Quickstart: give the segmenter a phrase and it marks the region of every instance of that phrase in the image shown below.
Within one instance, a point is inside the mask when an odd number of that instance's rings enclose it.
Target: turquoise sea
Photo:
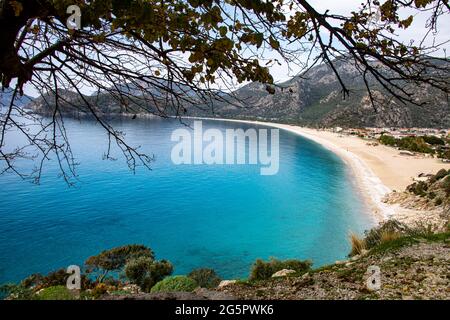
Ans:
[[[0,178],[0,283],[15,282],[35,272],[44,273],[73,264],[82,265],[86,258],[108,248],[134,243],[145,244],[155,251],[157,258],[170,260],[174,265],[176,274],[183,274],[199,267],[212,267],[224,278],[246,277],[255,258],[285,258],[312,259],[316,267],[344,258],[349,251],[348,236],[350,232],[362,233],[374,223],[353,182],[349,170],[339,157],[314,142],[285,131],[280,131],[280,163],[278,175],[261,176],[259,165],[174,165],[170,159],[171,149],[176,144],[169,139],[174,129],[186,127],[175,120],[159,120],[125,119],[111,121],[114,127],[126,133],[126,139],[156,157],[151,170],[139,168],[134,175],[116,151],[117,161],[102,160],[107,148],[107,138],[101,127],[91,120],[64,120],[74,154],[78,163],[76,184],[70,188],[60,176],[55,158],[46,163],[41,182],[38,186],[11,174],[3,174]],[[228,128],[248,128],[256,126],[233,122],[203,121],[203,128],[215,128],[223,131]],[[12,145],[20,139],[13,133],[7,142]],[[31,166],[30,162],[18,163],[23,167]]]

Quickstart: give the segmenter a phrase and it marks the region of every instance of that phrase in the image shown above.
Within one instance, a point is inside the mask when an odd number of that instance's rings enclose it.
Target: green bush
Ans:
[[[407,189],[408,191],[413,193],[422,197],[426,196],[426,191],[428,190],[428,186],[426,182],[422,181],[418,181],[420,182],[416,182],[408,186]]]
[[[367,250],[368,250],[382,243],[382,235],[388,233],[393,233],[401,235],[406,235],[410,231],[407,226],[395,220],[389,220],[383,224],[369,230],[365,232],[365,236],[364,240]]]
[[[366,244],[364,239],[362,239],[357,235],[353,233],[351,233],[349,237],[351,245],[351,251],[349,254],[350,257],[362,254],[365,249],[366,251]]]
[[[400,140],[398,146],[403,149],[415,152],[428,153],[434,153],[434,150],[429,147],[426,143],[422,137],[405,137]]]
[[[188,276],[190,278],[194,280],[198,285],[199,286],[203,288],[214,288],[218,286],[221,281],[221,279],[216,273],[213,269],[203,268],[199,268],[201,269],[196,269],[190,272]]]
[[[116,272],[122,271],[126,264],[131,260],[140,257],[148,257],[153,260],[154,258],[154,252],[149,248],[143,245],[138,245],[135,244],[131,245],[127,245],[103,251],[98,255],[89,257],[85,262],[87,269],[88,273],[98,274],[97,282],[102,282],[109,272],[115,271]]]
[[[103,295],[105,295],[108,291],[108,285],[107,285],[104,283],[98,283],[91,291],[91,295],[94,299],[98,299],[99,298]]]
[[[165,277],[169,275],[173,272],[173,267],[171,263],[165,260],[158,261],[154,261],[151,257],[147,257],[143,256],[131,260],[126,264],[125,269],[125,274],[128,279],[133,283],[139,286],[144,292],[149,292],[154,285]]]
[[[12,284],[5,284],[1,286],[0,287],[0,299],[9,298],[7,299],[16,300],[30,300],[34,299],[34,294],[32,289],[21,284],[20,285]]]
[[[168,277],[159,282],[154,286],[152,287],[151,291],[152,293],[161,292],[191,292],[198,287],[197,283],[192,279],[186,276],[182,276],[174,276]]]
[[[449,159],[450,161],[450,150],[444,150],[446,151],[442,151],[439,153],[439,157],[445,159]],[[450,171],[449,169],[449,173],[450,175]]]
[[[381,143],[387,145],[392,146],[396,146],[397,140],[397,139],[392,136],[387,135],[383,134],[379,139]]]
[[[37,273],[29,276],[23,280],[21,281],[20,285],[26,288],[29,288],[38,286],[41,284],[42,284],[44,278],[45,278],[42,274],[38,273]]]
[[[422,137],[425,142],[432,145],[445,145],[445,141],[442,139],[435,136],[424,136]]]
[[[37,299],[42,300],[72,300],[75,298],[71,292],[64,286],[54,286],[43,289],[36,295]]]
[[[443,178],[448,175],[448,174],[447,170],[443,169],[442,169],[438,171],[434,177],[435,177],[436,181],[437,181]]]
[[[58,286],[62,286],[66,285],[67,280],[69,276],[65,269],[59,269],[49,273],[45,276],[39,273],[33,274],[21,281],[20,285],[26,288],[32,288],[36,290],[51,287]],[[92,281],[86,275],[82,274],[81,277],[81,287],[84,289],[92,288]]]
[[[425,139],[435,142],[435,140],[431,138],[421,137],[405,137],[398,139],[388,135],[383,134],[380,138],[379,141],[383,144],[390,146],[394,146],[404,150],[408,150],[413,152],[430,153],[432,154],[436,152],[431,148],[429,146]]]
[[[367,251],[381,246],[390,247],[389,242],[394,242],[401,243],[409,241],[412,239],[423,238],[427,238],[434,234],[433,231],[432,225],[424,223],[418,223],[412,228],[395,220],[389,220],[376,227],[366,231],[364,240]]]
[[[41,288],[53,287],[57,286],[61,286],[65,285],[69,276],[69,274],[64,269],[60,269],[55,271],[50,272],[47,276],[43,276],[39,274],[35,274],[24,280],[24,284],[29,286],[33,284]]]
[[[443,180],[442,185],[448,197],[450,194],[450,175],[448,176]]]
[[[283,269],[288,269],[295,270],[298,274],[305,273],[310,270],[312,263],[311,261],[307,260],[304,261],[291,259],[282,261],[271,257],[268,263],[260,259],[256,260],[252,267],[250,276],[250,280],[260,280],[269,279],[275,273]]]

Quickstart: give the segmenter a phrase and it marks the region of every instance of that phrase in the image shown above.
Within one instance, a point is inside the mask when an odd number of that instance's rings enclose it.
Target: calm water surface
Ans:
[[[126,133],[126,138],[155,156],[151,172],[140,167],[134,175],[120,157],[117,161],[101,160],[106,148],[106,137],[101,128],[92,121],[66,120],[66,126],[77,163],[78,182],[70,188],[59,176],[55,159],[46,164],[44,175],[40,185],[35,185],[8,174],[0,177],[0,283],[18,281],[32,273],[44,273],[73,264],[81,265],[86,258],[108,248],[134,243],[142,243],[152,248],[160,259],[168,259],[175,265],[175,274],[184,274],[197,267],[212,267],[224,278],[247,277],[252,261],[258,258],[287,258],[312,259],[316,267],[345,257],[349,250],[348,235],[350,231],[359,233],[370,227],[373,223],[354,186],[345,165],[337,156],[315,143],[285,131],[280,131],[280,166],[278,175],[261,176],[259,165],[174,165],[170,158],[171,148],[176,144],[169,139],[174,129],[185,127],[174,120],[114,120],[113,125]],[[247,124],[229,122],[203,121],[204,129],[249,128]],[[18,137],[12,135],[10,145]]]

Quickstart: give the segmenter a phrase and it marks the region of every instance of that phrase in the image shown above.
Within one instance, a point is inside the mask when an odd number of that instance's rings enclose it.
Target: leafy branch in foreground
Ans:
[[[269,92],[274,93],[274,80],[269,70],[271,66],[282,63],[299,66],[302,72],[323,61],[329,64],[340,83],[344,99],[350,94],[350,89],[335,67],[335,58],[344,56],[353,61],[363,78],[372,104],[376,106],[376,96],[372,94],[370,83],[374,80],[395,98],[403,102],[416,103],[410,94],[418,86],[431,86],[449,94],[448,76],[449,66],[447,58],[439,51],[446,45],[432,40],[438,29],[440,20],[448,17],[450,10],[448,0],[385,1],[365,0],[360,8],[347,15],[320,11],[306,0],[271,1],[253,0],[171,0],[167,1],[133,0],[5,0],[0,3],[0,67],[2,88],[12,87],[12,98],[0,111],[0,160],[3,164],[2,172],[14,172],[24,178],[32,177],[39,181],[44,163],[53,157],[57,159],[62,175],[68,183],[75,174],[75,162],[64,125],[63,110],[67,104],[91,115],[107,133],[108,143],[106,158],[111,158],[112,144],[116,144],[133,171],[138,164],[150,168],[153,157],[143,153],[105,120],[95,99],[89,99],[82,93],[106,94],[119,103],[122,112],[137,114],[143,112],[163,117],[182,117],[189,108],[213,108],[214,103],[236,104],[232,90],[239,82],[256,81],[266,84]],[[16,102],[26,86],[33,87],[36,91],[51,96],[49,117],[43,118],[26,111]],[[395,35],[412,26],[415,13],[428,16],[427,31],[422,38],[406,44]],[[68,30],[66,26],[67,7],[74,4],[80,7],[82,15],[80,30]],[[7,132],[16,131],[25,138],[26,143],[11,150],[6,144]],[[20,170],[15,162],[20,159],[30,159],[37,163],[35,170],[29,174]],[[68,89],[78,96],[81,103],[75,104],[64,96]],[[430,53],[438,58],[429,59]]]

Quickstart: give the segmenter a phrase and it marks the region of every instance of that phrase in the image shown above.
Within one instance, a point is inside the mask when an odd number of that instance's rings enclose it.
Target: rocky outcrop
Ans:
[[[198,288],[192,292],[179,292],[157,293],[143,293],[133,294],[111,295],[105,295],[100,299],[105,300],[231,300],[235,299],[232,295],[223,292],[210,290],[202,288]]]
[[[219,283],[218,288],[222,288],[227,286],[230,285],[234,284],[238,281],[234,280],[223,280]]]
[[[420,86],[403,85],[404,89],[411,93],[411,97],[415,103],[404,103],[392,98],[374,79],[368,79],[370,84],[373,103],[370,98],[361,75],[353,62],[340,58],[335,61],[335,66],[345,84],[350,90],[350,95],[343,98],[341,86],[332,69],[326,64],[316,66],[304,73],[278,85],[274,94],[269,94],[264,85],[256,83],[249,84],[241,88],[234,93],[241,102],[241,107],[228,108],[220,105],[215,107],[215,114],[219,117],[251,119],[262,119],[274,121],[324,127],[340,126],[345,127],[450,127],[450,107],[449,100],[447,95],[427,85]],[[196,115],[200,112],[190,108],[187,114]],[[211,116],[211,112],[202,112],[203,116]]]
[[[432,241],[418,240],[402,246],[376,251],[374,253],[363,256],[356,260],[342,264],[336,264],[315,270],[300,277],[289,277],[273,278],[269,280],[235,284],[219,290],[240,299],[284,299],[292,300],[315,299],[442,299],[448,299],[450,292],[450,280],[448,276],[450,261],[450,248],[445,240]],[[380,275],[380,288],[376,290],[371,289],[368,283],[372,274],[370,266],[379,267]]]
[[[296,271],[291,269],[283,269],[279,271],[278,271],[272,275],[272,278],[283,277],[288,276],[288,275],[296,273]]]
[[[383,202],[392,205],[397,205],[401,208],[395,213],[395,219],[410,226],[428,226],[436,230],[444,230],[450,220],[450,172],[443,169],[434,175],[423,175],[417,179],[417,181],[407,187],[404,192],[393,192],[385,196]]]
[[[286,82],[277,85],[272,95],[266,89],[266,85],[259,83],[250,83],[232,93],[235,98],[232,104],[216,100],[213,107],[204,105],[201,102],[185,106],[187,116],[217,117],[262,120],[325,127],[339,126],[344,127],[437,127],[446,128],[450,127],[450,107],[448,95],[429,86],[403,86],[410,93],[415,104],[408,103],[404,104],[394,99],[372,79],[368,79],[371,85],[371,91],[374,103],[370,99],[362,77],[353,63],[341,58],[335,61],[335,66],[344,82],[350,91],[350,95],[344,98],[340,84],[331,67],[325,64],[318,65]],[[136,98],[119,101],[106,92],[102,92],[97,96],[85,96],[84,100],[90,101],[100,115],[121,115],[132,114],[142,115],[156,113],[161,108],[169,115],[175,115],[171,109],[160,106],[156,109],[142,91],[127,89],[127,93],[133,94]],[[62,92],[60,111],[69,115],[80,116],[89,113],[84,102],[72,92]],[[32,102],[29,107],[35,112],[45,114],[54,109],[54,100],[49,94]],[[155,88],[147,90],[154,93]]]

